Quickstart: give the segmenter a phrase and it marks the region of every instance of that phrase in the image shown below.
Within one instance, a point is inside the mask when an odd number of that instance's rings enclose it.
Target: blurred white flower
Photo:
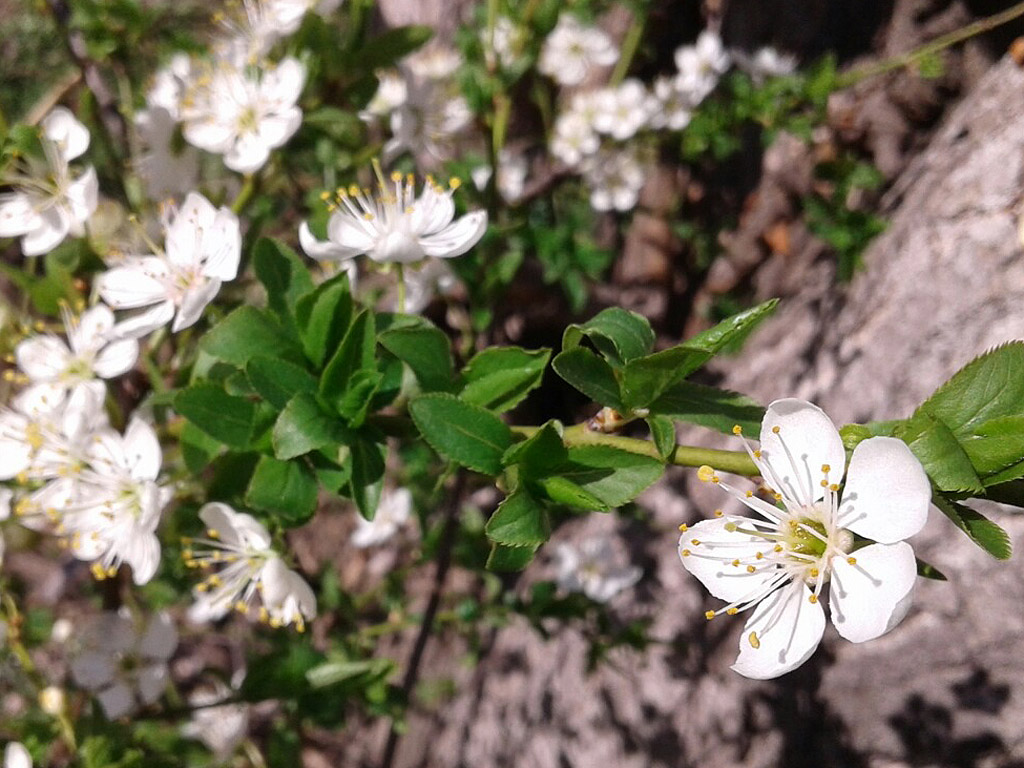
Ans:
[[[81,639],[81,647],[69,666],[75,684],[95,694],[108,720],[113,720],[130,714],[139,708],[151,705],[161,698],[168,681],[168,662],[177,647],[178,639],[177,630],[167,613],[154,614],[143,631],[126,611],[101,613],[86,628]]]
[[[42,689],[38,695],[38,701],[41,709],[44,713],[54,717],[61,715],[64,711],[66,706],[66,698],[64,690],[57,686],[50,685]]]
[[[405,103],[408,96],[408,88],[405,77],[396,70],[378,70],[376,74],[378,81],[378,87],[376,92],[360,115],[361,119],[368,121],[377,118],[386,117]]]
[[[675,51],[675,60],[683,86],[690,93],[693,103],[697,104],[715,89],[721,76],[727,71],[731,63],[729,55],[725,49],[719,36],[711,30],[703,30],[694,45],[681,47]]]
[[[53,251],[69,234],[77,237],[84,234],[86,223],[98,205],[98,182],[94,168],[90,166],[76,178],[71,173],[69,162],[84,153],[89,143],[89,131],[65,108],[57,107],[43,119],[40,139],[45,159],[29,156],[22,157],[15,172],[4,177],[1,182],[13,186],[16,191],[0,194],[0,237],[21,237],[23,255],[36,256]]]
[[[691,96],[686,83],[681,75],[671,77],[663,76],[656,79],[653,85],[653,95],[658,107],[652,110],[650,122],[651,127],[656,129],[681,130],[689,124],[692,117],[693,104]]]
[[[183,725],[181,731],[184,736],[201,741],[214,755],[217,760],[223,761],[231,756],[247,734],[249,721],[249,709],[247,705],[239,703],[232,703],[215,706],[209,706],[230,698],[234,691],[222,682],[216,681],[211,687],[198,689],[189,694],[188,702],[194,708],[189,721]]]
[[[462,58],[456,51],[441,44],[433,42],[411,54],[404,59],[403,64],[413,79],[420,81],[443,81],[451,78],[462,64]]]
[[[731,51],[731,55],[737,66],[749,75],[755,83],[763,83],[765,79],[793,74],[797,67],[797,60],[794,55],[781,53],[772,47],[768,46],[759,49],[752,54],[741,50],[735,49]]]
[[[238,219],[228,208],[215,209],[205,197],[194,192],[188,195],[180,209],[169,207],[165,219],[165,252],[159,255],[126,257],[119,265],[102,274],[97,281],[99,294],[108,305],[117,310],[140,310],[117,324],[115,332],[122,336],[141,337],[172,321],[171,330],[177,332],[196,323],[204,309],[219,291],[222,281],[235,279],[241,251],[241,233]]]
[[[607,538],[592,538],[584,541],[577,547],[563,543],[556,548],[557,574],[557,583],[563,589],[570,592],[581,592],[594,601],[603,603],[637,583],[644,573],[639,567],[617,564],[614,550]]]
[[[193,79],[196,75],[192,58],[183,53],[175,53],[168,63],[157,71],[146,94],[147,107],[151,109],[161,108],[170,114],[173,120],[179,121],[181,117],[182,103]]]
[[[585,26],[572,14],[564,13],[559,18],[557,25],[544,41],[537,66],[539,71],[549,76],[562,86],[573,86],[581,83],[593,68],[609,66],[618,61],[619,53],[610,37],[598,28]]]
[[[645,180],[644,171],[636,156],[630,149],[616,151],[604,150],[587,160],[583,168],[585,181],[590,189],[590,201],[593,208],[598,211],[627,211],[635,207]]]
[[[460,183],[453,178],[446,190],[428,178],[419,197],[415,197],[415,180],[395,172],[389,185],[382,178],[375,196],[354,185],[347,192],[340,190],[327,226],[328,241],[317,241],[305,221],[301,226],[299,236],[303,248],[308,255],[316,259],[343,260],[365,253],[376,262],[406,264],[420,261],[426,257],[451,258],[464,254],[480,240],[487,227],[486,211],[474,211],[455,220],[455,207],[451,196]]]
[[[528,172],[528,162],[526,157],[521,153],[514,152],[504,147],[498,155],[498,170],[497,185],[499,193],[506,202],[515,203],[522,195]],[[482,191],[486,188],[492,174],[492,169],[487,164],[474,169],[471,174],[475,186]]]
[[[428,260],[421,265],[405,269],[403,273],[406,289],[404,312],[410,314],[417,314],[426,309],[438,294],[445,295],[451,294],[460,283],[446,261]],[[397,294],[392,308],[397,312]]]
[[[484,50],[485,60],[489,66],[496,66],[507,70],[515,64],[521,55],[526,38],[526,32],[508,17],[503,15],[498,15],[495,20],[492,36],[486,27],[480,31],[480,37]]]
[[[632,137],[648,123],[653,106],[651,97],[644,85],[637,79],[631,78],[622,82],[618,87],[602,89],[596,92],[594,105],[595,111],[593,122],[594,129],[619,141],[624,141]]]
[[[50,333],[33,335],[20,342],[15,349],[15,359],[19,369],[29,378],[29,387],[20,394],[21,407],[28,412],[51,409],[60,405],[67,394],[76,388],[94,382],[97,378],[107,379],[119,376],[133,367],[138,355],[138,342],[133,339],[113,339],[114,314],[107,306],[100,304],[75,317],[65,306],[62,311],[67,342]]]
[[[215,154],[223,154],[226,167],[241,173],[252,174],[264,166],[272,150],[281,146],[295,133],[301,124],[302,112],[297,103],[305,81],[305,68],[298,60],[288,57],[276,65],[262,65],[256,73],[220,62],[209,76],[195,79],[185,97],[182,110],[183,132],[185,139],[195,146]]]
[[[143,183],[149,200],[162,200],[168,197],[179,198],[196,187],[199,177],[199,154],[193,146],[176,146],[175,137],[177,123],[172,113],[162,106],[151,105],[135,114],[135,124],[141,146],[136,163],[136,171]]]
[[[185,547],[182,556],[188,567],[207,569],[224,566],[195,587],[195,602],[189,612],[189,619],[198,623],[216,620],[234,610],[247,614],[258,595],[263,600],[258,617],[276,628],[293,624],[299,632],[305,631],[305,622],[316,616],[316,598],[310,587],[301,576],[287,568],[272,547],[271,537],[262,524],[246,513],[237,512],[227,504],[212,502],[201,507],[199,516],[207,527],[206,537],[182,540]]]
[[[357,513],[357,526],[350,539],[354,547],[365,548],[378,545],[390,539],[409,518],[412,508],[412,497],[410,491],[405,488],[384,491],[373,520],[369,521]]]
[[[597,152],[600,146],[600,139],[595,130],[594,125],[598,112],[595,92],[588,91],[575,94],[571,100],[568,109],[560,113],[555,120],[554,131],[550,149],[553,156],[570,166],[577,166],[586,158]]]
[[[32,768],[32,764],[31,757],[24,745],[19,742],[9,742],[4,751],[4,757],[3,768]]]

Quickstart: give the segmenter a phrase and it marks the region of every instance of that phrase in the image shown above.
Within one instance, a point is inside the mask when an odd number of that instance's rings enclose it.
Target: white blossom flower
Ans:
[[[528,162],[526,157],[521,153],[511,151],[507,148],[503,148],[498,155],[498,175],[497,182],[498,192],[506,202],[513,203],[522,196],[528,172]],[[472,178],[475,186],[482,191],[486,188],[492,174],[492,169],[488,164],[475,168],[472,172]]]
[[[258,618],[274,627],[294,625],[299,632],[305,631],[305,622],[316,616],[316,598],[308,584],[296,573],[288,569],[272,547],[271,537],[262,524],[246,513],[237,512],[227,504],[211,502],[202,507],[198,515],[207,527],[206,537],[184,540],[183,558],[188,567],[210,569],[220,565],[224,567],[208,577],[195,588],[196,601],[189,612],[190,619],[198,623],[217,620],[233,610],[247,614],[258,595],[262,601]]]
[[[98,182],[92,165],[76,178],[71,173],[69,162],[82,154],[90,144],[88,130],[65,108],[57,107],[43,120],[40,140],[46,160],[30,156],[23,158],[19,171],[2,181],[12,185],[16,191],[0,194],[0,237],[21,237],[21,247],[25,256],[35,256],[51,252],[70,234],[77,237],[84,234],[86,223],[98,205]]]
[[[398,70],[379,70],[375,73],[378,80],[378,87],[374,95],[364,109],[359,114],[361,119],[368,121],[377,118],[387,117],[406,102],[408,95],[408,86],[405,78]]]
[[[92,574],[99,579],[113,576],[124,562],[132,568],[134,583],[141,585],[152,579],[160,563],[161,547],[155,532],[163,509],[172,497],[172,488],[156,483],[162,460],[161,448],[153,428],[139,417],[133,417],[122,436],[111,430],[104,430],[95,435],[88,459],[88,466],[81,473],[76,495],[60,512],[58,532],[66,537],[71,551],[78,559],[94,561]]]
[[[97,281],[99,294],[108,305],[117,310],[141,310],[116,325],[116,332],[123,336],[143,336],[173,320],[171,331],[177,332],[196,323],[208,303],[215,297],[223,281],[236,278],[241,251],[241,234],[238,218],[227,208],[216,209],[199,193],[188,194],[180,209],[168,208],[169,221],[165,222],[165,251],[160,255],[126,257],[119,265],[101,275]]]
[[[629,150],[612,151],[604,150],[590,158],[584,166],[584,178],[591,191],[590,196],[591,206],[598,211],[629,211],[636,205],[645,180],[643,169],[634,153]]]
[[[180,120],[183,101],[193,79],[197,76],[192,59],[185,53],[175,53],[166,65],[157,71],[146,94],[147,107],[151,109],[160,108],[168,112],[175,122]]]
[[[147,197],[151,200],[181,197],[196,186],[199,178],[199,154],[193,146],[176,146],[175,137],[177,122],[173,114],[162,106],[152,105],[135,114],[135,123],[141,146],[140,154],[136,162],[136,171],[145,187]]]
[[[619,53],[611,39],[599,28],[584,26],[574,15],[566,13],[561,15],[555,28],[548,36],[543,44],[537,66],[539,71],[551,77],[560,85],[573,86],[582,83],[593,68],[609,66],[618,61]]]
[[[350,539],[354,547],[365,548],[378,545],[390,539],[409,518],[412,507],[412,499],[411,492],[405,488],[384,491],[373,520],[369,521],[357,514],[357,526]]]
[[[67,342],[50,333],[33,335],[20,342],[15,349],[15,357],[18,367],[29,379],[30,385],[21,395],[22,408],[28,412],[56,407],[61,403],[66,395],[77,387],[90,384],[97,378],[107,379],[119,376],[134,367],[138,354],[138,342],[133,339],[113,339],[114,314],[107,306],[101,304],[85,311],[81,316],[75,316],[65,307],[62,312]]]
[[[9,742],[5,748],[4,755],[3,768],[32,768],[32,764],[31,757],[27,749],[19,742]]]
[[[591,538],[585,540],[577,547],[562,542],[555,551],[557,563],[557,583],[563,589],[570,592],[581,592],[594,601],[604,603],[623,591],[635,585],[641,578],[643,573],[640,567],[617,564],[614,549],[606,538]]]
[[[484,50],[485,60],[489,66],[496,66],[506,70],[514,66],[520,57],[526,38],[526,31],[510,18],[504,15],[498,15],[495,19],[493,31],[486,28],[481,30],[480,37]]]
[[[682,82],[690,94],[694,104],[698,103],[714,90],[720,78],[729,68],[731,60],[718,34],[710,30],[703,30],[694,45],[681,47],[675,51],[675,60]]]
[[[419,198],[415,197],[415,179],[394,173],[389,184],[381,180],[376,197],[354,185],[348,191],[338,190],[336,207],[329,219],[327,227],[328,241],[318,241],[305,222],[300,229],[300,243],[307,254],[316,259],[344,260],[364,253],[376,262],[406,264],[420,261],[426,257],[451,258],[464,254],[480,240],[487,227],[486,211],[474,211],[454,220],[455,210],[452,194],[459,185],[458,179],[452,179],[447,190],[428,177]]]
[[[215,154],[223,154],[226,167],[241,173],[250,174],[259,170],[267,162],[271,150],[281,146],[295,133],[301,124],[302,112],[297,103],[305,81],[305,69],[298,60],[288,57],[275,66],[262,65],[257,73],[221,62],[208,77],[195,79],[185,98],[182,113],[184,138],[193,145]]]
[[[418,314],[427,308],[438,294],[446,296],[454,292],[461,283],[446,261],[430,260],[419,266],[409,267],[402,272],[406,288],[404,312],[408,314]],[[398,311],[396,290],[392,309]]]
[[[598,151],[600,144],[600,140],[593,127],[593,121],[584,114],[576,111],[568,111],[560,114],[556,119],[554,127],[554,133],[550,147],[552,155],[569,166],[577,166]]]
[[[650,94],[641,82],[633,77],[622,82],[618,87],[602,89],[595,94],[595,114],[593,122],[594,129],[619,141],[624,141],[632,137],[647,124],[652,111],[652,102]]]
[[[684,79],[680,74],[673,77],[660,77],[655,80],[653,86],[653,95],[658,107],[652,111],[650,122],[651,127],[657,129],[666,129],[676,131],[684,129],[691,122],[693,107],[692,98]]]
[[[860,643],[883,635],[901,621],[909,608],[917,566],[911,546],[903,540],[920,531],[926,520],[931,494],[929,481],[917,458],[901,440],[879,436],[863,440],[854,450],[840,497],[846,457],[841,437],[829,418],[816,406],[798,399],[784,399],[771,403],[762,422],[759,451],[746,447],[778,505],[728,485],[709,467],[700,468],[700,479],[719,485],[760,517],[721,515],[683,530],[679,545],[682,564],[718,598],[729,602],[724,608],[706,613],[708,619],[722,613],[732,615],[752,608],[740,642],[740,653],[732,669],[749,678],[771,679],[798,667],[812,654],[821,639],[826,621],[820,599],[828,583],[831,622],[845,639]],[[858,536],[876,543],[861,543]]]
[[[767,46],[759,49],[753,54],[740,50],[731,51],[732,58],[740,69],[750,75],[753,81],[758,84],[763,83],[765,79],[793,74],[797,66],[797,60],[794,55],[781,53],[771,46]]]
[[[168,681],[168,662],[177,647],[178,637],[176,628],[167,613],[159,613],[153,616],[143,632],[127,612],[106,612],[96,617],[83,633],[81,646],[70,666],[71,674],[76,684],[95,694],[107,718],[113,720],[129,714],[142,707],[151,705],[161,698]]]
[[[188,702],[194,708],[189,721],[181,729],[184,736],[202,741],[218,760],[224,761],[233,754],[247,734],[249,722],[249,707],[241,703],[215,704],[229,698],[234,691],[219,680],[210,687],[198,689],[189,695]]]

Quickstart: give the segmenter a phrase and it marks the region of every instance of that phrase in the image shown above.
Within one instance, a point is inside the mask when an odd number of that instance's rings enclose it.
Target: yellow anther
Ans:
[[[822,479],[820,482],[820,486],[824,488],[828,488],[829,484],[827,479]]]
[[[710,610],[709,610],[705,612],[705,618],[710,621],[711,620],[715,617],[715,612]]]
[[[773,551],[777,553],[779,553],[783,552],[784,548],[781,544],[778,544],[774,546]]]
[[[697,539],[695,538],[691,540],[691,544],[694,546],[698,546],[701,542]]]
[[[462,181],[457,177],[452,177],[449,181],[449,186],[452,190],[456,190],[462,185]]]
[[[712,482],[715,478],[714,469],[708,465],[703,465],[698,468],[698,479],[702,482]]]
[[[719,518],[723,516],[724,514],[723,510],[717,508],[714,512],[714,516]]]
[[[839,489],[839,485],[834,483],[830,485],[829,486],[829,490],[833,492],[837,492]]]
[[[242,614],[247,614],[249,609],[248,604],[240,600],[236,602],[234,607],[236,611]]]
[[[773,426],[771,430],[773,434],[779,434],[781,430],[780,431],[780,427],[776,425],[777,426]]]
[[[831,468],[829,464],[823,464],[821,468],[821,471],[826,474],[830,472]]]
[[[852,566],[852,565],[856,565],[857,562],[856,558],[852,556],[847,558],[847,563]]]
[[[740,564],[740,560],[738,559],[736,559],[732,561],[731,565],[735,567],[738,567]]]
[[[751,631],[748,637],[748,641],[751,646],[755,649],[759,649],[760,645],[760,642],[755,632]]]
[[[321,192],[319,197],[323,201],[327,201],[331,196],[330,192],[329,191],[325,190]]]
[[[764,554],[762,552],[758,551],[759,552],[756,552],[755,556],[757,560],[760,560],[764,558]]]
[[[731,607],[726,610],[726,614],[732,616],[736,615],[738,613],[738,609],[734,607]]]
[[[691,553],[689,549],[685,549],[681,550],[680,555],[683,557],[687,557],[691,555]]]
[[[756,570],[755,566],[751,565],[748,565],[746,569],[748,573],[754,573]]]
[[[745,493],[746,498],[752,498],[754,494],[753,493],[752,491],[748,490]]]
[[[755,450],[753,453],[755,458],[759,459],[763,456],[760,450]]]
[[[681,532],[686,532],[688,529],[688,525],[684,523],[683,523],[678,526],[678,530]]]
[[[358,196],[360,193],[360,189],[358,185],[352,184],[348,189],[348,194],[352,196]]]
[[[820,573],[819,569],[815,568],[811,568],[809,572],[809,574],[812,578],[816,578],[818,577]]]
[[[809,602],[815,605],[818,601],[818,596],[812,593],[809,597]]]
[[[740,425],[734,425],[732,429],[733,434],[738,436],[742,434],[742,429]]]
[[[737,524],[731,521],[724,524],[724,529],[729,532],[735,532],[737,529]]]
[[[396,171],[391,174],[391,180],[396,183],[402,182],[403,176],[400,172]]]
[[[219,538],[220,535],[218,531],[212,528],[207,529],[207,536],[210,538],[215,540]]]

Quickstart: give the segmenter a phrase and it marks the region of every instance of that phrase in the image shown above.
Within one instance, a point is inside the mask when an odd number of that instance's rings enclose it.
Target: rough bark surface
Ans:
[[[434,642],[424,666],[425,680],[453,678],[458,695],[414,716],[398,751],[397,766],[525,766],[549,767],[638,766],[1018,766],[1024,763],[1024,614],[1024,582],[1015,563],[995,563],[934,511],[928,526],[914,541],[918,553],[950,576],[950,583],[919,582],[914,609],[893,634],[862,646],[843,642],[829,629],[821,650],[802,669],[778,681],[756,684],[729,671],[743,621],[701,616],[712,602],[678,564],[675,526],[721,506],[722,500],[681,470],[641,498],[660,534],[639,536],[628,524],[603,515],[560,530],[558,536],[616,535],[646,569],[644,582],[612,605],[624,617],[653,616],[652,635],[664,641],[643,655],[620,652],[591,675],[586,672],[587,642],[571,627],[546,641],[524,625],[498,631],[489,651],[475,668],[460,667],[450,644]],[[778,396],[801,396],[818,402],[839,422],[904,416],[955,369],[994,344],[1024,336],[1024,265],[1016,227],[1024,180],[1024,73],[1005,60],[990,71],[938,131],[930,148],[908,167],[890,195],[891,225],[865,255],[866,267],[847,288],[836,285],[828,258],[788,265],[800,288],[748,344],[744,356],[721,367],[724,384],[766,402]],[[1024,545],[1024,521],[996,513],[1019,547]],[[354,762],[374,754],[380,745],[372,737],[349,752]]]

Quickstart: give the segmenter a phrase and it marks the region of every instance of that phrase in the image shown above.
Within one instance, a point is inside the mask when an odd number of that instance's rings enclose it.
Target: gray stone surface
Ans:
[[[453,678],[458,694],[414,715],[398,752],[398,766],[519,766],[591,768],[647,766],[1008,766],[1024,764],[1024,585],[1017,562],[997,563],[960,535],[936,512],[914,543],[920,554],[950,575],[950,583],[920,582],[913,611],[894,633],[865,645],[846,644],[829,629],[822,647],[806,666],[777,681],[756,684],[730,672],[742,621],[721,619],[708,623],[700,615],[712,602],[679,565],[675,552],[676,524],[697,519],[722,502],[681,469],[643,497],[657,535],[609,516],[595,516],[559,530],[559,539],[596,534],[615,535],[648,570],[640,586],[611,604],[621,617],[651,616],[653,635],[663,641],[644,655],[622,651],[592,674],[586,672],[587,643],[577,627],[560,630],[548,641],[521,624],[497,631],[489,651],[475,667],[460,666],[454,643],[433,643],[424,666],[425,680]],[[891,194],[892,224],[866,254],[867,267],[848,288],[835,285],[828,260],[793,265],[802,287],[750,341],[745,354],[721,368],[724,384],[764,400],[793,395],[815,400],[839,422],[903,416],[969,358],[1002,341],[1024,336],[1024,265],[1016,228],[1024,179],[1024,74],[1006,60],[991,70],[941,127],[930,149],[911,164]],[[384,733],[378,729],[350,751],[354,761],[377,753]],[[1018,548],[1024,545],[1024,520],[996,511]]]

